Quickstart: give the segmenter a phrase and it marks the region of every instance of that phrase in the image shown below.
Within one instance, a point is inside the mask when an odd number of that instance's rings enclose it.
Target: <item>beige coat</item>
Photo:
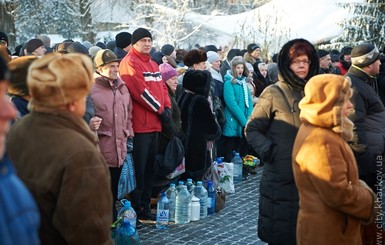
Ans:
[[[325,245],[330,244],[348,245],[361,244],[360,228],[362,221],[368,221],[372,213],[373,198],[372,193],[365,183],[359,181],[356,161],[351,149],[345,140],[352,136],[352,124],[341,116],[341,107],[346,97],[350,98],[350,81],[346,80],[341,76],[333,75],[320,75],[312,78],[305,87],[305,96],[301,101],[299,105],[301,109],[300,118],[303,123],[298,131],[293,150],[293,171],[300,198],[300,208],[297,223],[297,244]]]

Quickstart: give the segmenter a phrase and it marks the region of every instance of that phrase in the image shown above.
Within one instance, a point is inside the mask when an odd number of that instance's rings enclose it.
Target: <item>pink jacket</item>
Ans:
[[[132,106],[131,97],[129,92],[123,81],[119,77],[115,82],[115,86],[112,88],[108,80],[96,74],[95,77],[95,82],[91,91],[91,98],[95,108],[95,116],[102,118],[101,124],[97,132],[99,139],[99,143],[100,149],[109,167],[118,167],[122,165],[126,155],[127,149],[126,150],[127,137],[133,137],[134,135],[132,124]]]

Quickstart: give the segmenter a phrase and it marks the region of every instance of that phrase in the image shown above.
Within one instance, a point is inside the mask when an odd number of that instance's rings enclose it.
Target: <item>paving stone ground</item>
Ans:
[[[225,207],[221,212],[210,215],[205,219],[197,222],[191,222],[188,224],[180,225],[170,224],[168,230],[159,230],[155,228],[155,223],[143,223],[143,228],[139,230],[141,244],[146,245],[225,245],[262,245],[267,244],[259,240],[257,233],[258,204],[259,190],[259,182],[263,169],[258,169],[257,175],[251,175],[245,180],[235,185],[236,192],[227,196]]]

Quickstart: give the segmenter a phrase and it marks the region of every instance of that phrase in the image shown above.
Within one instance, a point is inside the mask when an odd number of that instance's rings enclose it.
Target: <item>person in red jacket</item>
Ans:
[[[154,180],[154,169],[153,167],[158,144],[158,138],[162,128],[162,122],[169,122],[171,115],[171,104],[166,86],[162,79],[157,63],[152,60],[149,54],[152,47],[152,36],[150,32],[143,28],[137,28],[132,35],[132,48],[120,63],[119,72],[121,77],[126,84],[132,97],[133,105],[133,128],[135,136],[134,139],[133,156],[136,178],[136,189],[132,192],[130,196],[132,204],[138,215],[138,218],[144,220],[155,220],[155,215],[150,213],[149,208]]]

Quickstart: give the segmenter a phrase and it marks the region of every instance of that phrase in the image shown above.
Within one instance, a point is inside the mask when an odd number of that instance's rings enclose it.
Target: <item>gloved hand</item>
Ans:
[[[133,149],[133,137],[128,137],[127,140],[127,153],[132,153]]]
[[[160,116],[160,120],[164,123],[168,123],[166,122],[170,121],[172,115],[171,114],[171,109],[166,107],[165,109],[164,107],[164,109]]]

